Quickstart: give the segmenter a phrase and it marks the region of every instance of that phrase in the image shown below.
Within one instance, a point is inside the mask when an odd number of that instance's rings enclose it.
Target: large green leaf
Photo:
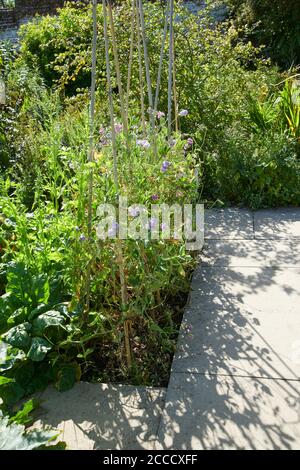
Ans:
[[[29,333],[31,329],[31,324],[25,322],[10,329],[6,334],[2,335],[2,339],[7,343],[16,348],[20,349],[25,350],[30,346],[31,342],[31,338]]]
[[[36,362],[42,361],[45,357],[48,351],[52,350],[52,345],[45,339],[37,337],[34,337],[31,342],[31,346],[27,354],[27,357]]]
[[[12,262],[8,264],[7,273],[7,292],[11,293],[14,299],[14,302],[17,307],[21,307],[23,305],[28,305],[30,302],[31,282],[31,278],[30,274],[28,270],[23,263]]]
[[[10,406],[12,405],[21,398],[23,397],[24,393],[24,389],[18,384],[17,384],[15,380],[6,377],[0,376],[0,396],[5,406]]]
[[[54,430],[35,430],[28,432],[25,431],[25,426],[19,424],[13,423],[9,424],[9,418],[0,416],[0,450],[31,450],[43,445],[47,444],[58,436],[58,432]]]
[[[21,307],[13,312],[13,314],[8,318],[7,323],[10,326],[17,325],[22,323],[26,321],[28,314],[27,307]]]
[[[29,414],[38,407],[38,401],[35,399],[30,399],[24,403],[21,409],[13,416],[9,419],[9,423],[15,423],[27,426],[33,423],[33,417]]]
[[[45,330],[49,327],[55,326],[57,327],[62,326],[65,320],[64,316],[59,312],[55,310],[50,310],[50,311],[43,313],[36,318],[32,323],[33,327],[33,334],[38,336],[42,336],[45,332]]]
[[[23,306],[29,306],[34,307],[41,303],[47,303],[50,295],[50,288],[48,279],[45,274],[32,275],[29,269],[22,263],[12,262],[8,264],[7,273],[7,284],[6,288],[7,292],[11,293],[13,298],[15,308]]]
[[[7,293],[0,297],[0,334],[1,334],[8,330],[7,321],[12,314],[15,309],[15,308],[19,307],[18,302],[15,306],[13,296],[11,293]]]

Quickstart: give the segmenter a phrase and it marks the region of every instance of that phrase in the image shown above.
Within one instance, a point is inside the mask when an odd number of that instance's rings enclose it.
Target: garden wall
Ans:
[[[54,13],[57,8],[63,6],[65,0],[15,0],[15,15],[17,20],[24,17],[33,16],[37,13],[40,14]]]

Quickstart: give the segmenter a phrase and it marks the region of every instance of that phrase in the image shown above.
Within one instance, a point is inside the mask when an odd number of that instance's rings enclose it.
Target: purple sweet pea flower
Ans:
[[[107,233],[108,233],[109,238],[110,237],[115,237],[118,229],[119,225],[117,222],[113,222],[110,228]]]
[[[187,140],[187,144],[190,146],[194,145],[193,144],[193,139],[189,137]]]
[[[170,147],[174,147],[176,144],[176,139],[171,139],[169,143]]]
[[[156,194],[153,194],[151,197],[153,201],[157,201],[159,198],[160,197]]]
[[[118,134],[123,131],[123,125],[120,123],[115,123],[115,130],[116,134]]]
[[[149,222],[149,229],[154,229],[156,227],[157,223],[157,219],[154,217],[152,217]]]
[[[180,111],[178,115],[180,116],[178,117],[184,117],[188,115],[188,110],[184,109]]]
[[[157,119],[161,119],[161,118],[165,117],[165,113],[161,111],[158,111],[157,114]]]
[[[145,149],[149,149],[151,145],[150,144],[148,140],[144,139],[138,139],[136,142],[137,145],[143,147]]]
[[[171,164],[169,161],[164,161],[162,164],[161,170],[162,172],[166,172],[169,167]]]
[[[137,207],[131,206],[128,209],[128,211],[129,215],[133,217],[137,217],[140,213],[140,211]]]
[[[82,233],[79,238],[79,241],[82,242],[86,241],[87,240],[86,236]]]

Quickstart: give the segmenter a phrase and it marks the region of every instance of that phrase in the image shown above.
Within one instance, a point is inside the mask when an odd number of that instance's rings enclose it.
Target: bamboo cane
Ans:
[[[132,0],[132,7],[131,24],[131,28],[130,47],[129,60],[128,71],[127,80],[126,101],[126,117],[128,123],[129,96],[130,92],[131,79],[132,67],[133,57],[134,45],[135,25],[135,0]]]
[[[106,0],[102,0],[103,6],[104,30],[105,52],[106,64],[106,68],[108,87],[109,104],[112,138],[112,143],[114,167],[114,181],[117,194],[119,190],[118,169],[117,164],[117,152],[116,137],[114,117],[113,95],[112,94],[111,77],[109,55],[109,45],[107,23],[107,17]],[[121,297],[122,307],[125,309],[127,302],[127,293],[124,268],[124,261],[121,241],[118,237],[116,242],[117,250],[117,255],[119,267],[121,290]],[[127,363],[128,368],[131,368],[132,363],[130,343],[130,324],[127,319],[124,323],[124,327],[125,347]]]
[[[174,113],[175,127],[175,131],[178,132],[179,128],[178,109],[177,89],[176,86],[176,65],[175,46],[174,31],[173,33],[173,88],[174,108]]]
[[[139,13],[141,28],[142,39],[144,51],[144,56],[146,75],[147,87],[148,93],[148,97],[150,116],[150,121],[152,129],[154,128],[153,102],[152,89],[151,82],[150,69],[148,51],[146,39],[146,33],[144,15],[143,4],[142,0],[138,0],[139,4]]]
[[[173,60],[174,56],[173,51],[173,27],[174,5],[174,0],[170,0],[170,23],[169,30],[170,28],[169,37],[169,62],[168,85],[168,133],[169,137],[170,137],[172,130],[172,90],[173,68]]]
[[[142,56],[141,46],[140,27],[139,13],[138,6],[138,0],[136,0],[135,7],[135,13],[137,29],[137,39],[138,53],[139,75],[140,98],[141,108],[141,116],[143,132],[143,136],[146,137],[146,131],[145,110],[144,90],[143,85],[143,77]]]
[[[167,34],[168,28],[168,24],[170,4],[170,0],[168,0],[166,8],[165,19],[163,35],[161,48],[160,55],[159,65],[157,77],[156,88],[155,98],[154,105],[154,115],[155,115],[158,109],[159,95],[161,80],[162,67],[164,56],[164,51]]]
[[[122,119],[124,131],[127,136],[128,128],[127,117],[125,109],[124,96],[120,70],[119,56],[116,44],[116,38],[112,11],[111,0],[108,0],[107,6],[108,16],[109,23],[112,37],[112,42],[114,59],[118,86],[120,102]]]
[[[94,138],[95,116],[95,102],[96,80],[96,60],[97,38],[97,0],[92,0],[93,29],[92,48],[92,57],[91,80],[90,102],[89,115],[89,142],[88,161],[91,163],[94,161]],[[92,214],[93,192],[93,167],[91,165],[89,171],[88,194],[88,222],[87,231],[89,243],[91,242],[92,230]],[[91,271],[91,261],[89,261],[87,269],[86,305],[85,320],[90,308],[90,293]]]

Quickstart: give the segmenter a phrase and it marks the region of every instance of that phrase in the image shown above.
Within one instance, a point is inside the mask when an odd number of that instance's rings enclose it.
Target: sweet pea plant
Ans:
[[[30,101],[30,87],[19,103],[19,113],[26,116],[27,144],[35,164],[29,203],[21,180],[15,177],[19,162],[9,174],[1,174],[0,209],[0,290],[0,332],[4,355],[1,361],[0,389],[4,408],[8,409],[23,396],[40,389],[52,381],[59,390],[66,390],[77,380],[127,381],[138,384],[165,384],[176,341],[177,332],[194,262],[192,254],[186,250],[184,240],[138,240],[129,238],[120,242],[112,237],[102,241],[96,236],[97,206],[103,203],[115,204],[120,195],[127,197],[129,206],[128,217],[132,221],[138,214],[133,205],[144,204],[147,208],[154,204],[193,203],[198,198],[199,182],[194,169],[198,166],[192,137],[175,132],[171,134],[165,111],[145,111],[144,123],[126,108],[127,127],[119,110],[119,98],[115,100],[111,123],[97,101],[93,112],[80,102],[72,103],[64,108],[57,93],[46,88],[41,81],[41,93],[35,93],[35,101]],[[178,119],[187,119],[188,109],[178,110]],[[141,15],[142,3],[133,3],[135,14]],[[139,23],[138,36],[143,44],[142,23]],[[12,103],[17,97],[9,90],[7,99]],[[161,222],[152,218],[146,230]],[[112,236],[118,226],[110,226]],[[107,85],[111,92],[111,84],[107,76]],[[106,27],[112,27],[112,22],[107,21]]]

